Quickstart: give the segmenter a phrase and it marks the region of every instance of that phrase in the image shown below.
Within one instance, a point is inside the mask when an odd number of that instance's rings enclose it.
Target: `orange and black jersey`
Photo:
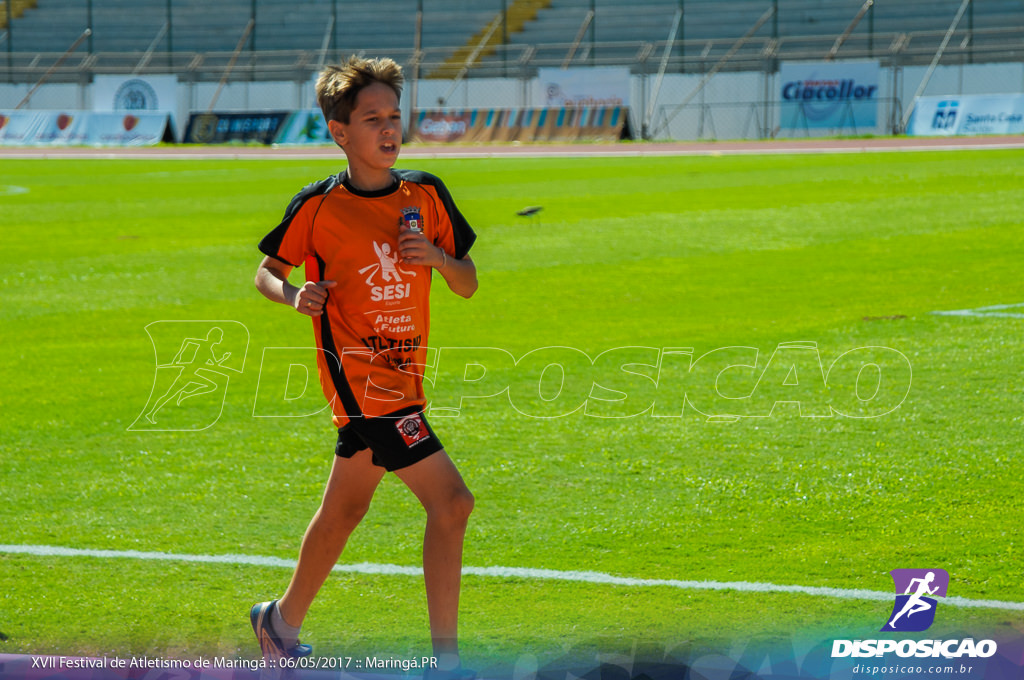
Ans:
[[[440,179],[422,171],[391,170],[395,182],[388,189],[372,192],[360,191],[350,184],[344,172],[308,186],[293,198],[281,223],[259,243],[260,251],[291,266],[304,265],[307,281],[334,280],[338,285],[331,289],[322,315],[313,319],[318,355],[320,381],[339,428],[351,418],[382,416],[407,406],[425,406],[422,384],[429,328],[430,267],[404,264],[398,255],[398,237],[402,225],[421,228],[425,237],[452,257],[462,259],[477,238]]]

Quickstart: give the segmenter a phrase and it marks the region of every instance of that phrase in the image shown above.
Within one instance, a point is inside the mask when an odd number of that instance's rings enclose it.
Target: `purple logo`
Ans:
[[[896,598],[892,613],[881,631],[919,632],[927,630],[934,622],[937,601],[934,597],[946,597],[949,583],[949,573],[942,569],[895,569],[890,572],[894,582]]]

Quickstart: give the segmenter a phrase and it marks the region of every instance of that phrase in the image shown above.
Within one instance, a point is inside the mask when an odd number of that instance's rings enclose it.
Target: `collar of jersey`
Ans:
[[[347,171],[342,171],[339,178],[341,183],[347,191],[357,196],[367,198],[374,198],[387,196],[395,192],[398,188],[401,182],[397,175],[393,171],[391,173],[393,180],[392,184],[382,189],[370,191],[363,190],[356,187],[352,184],[348,176]]]

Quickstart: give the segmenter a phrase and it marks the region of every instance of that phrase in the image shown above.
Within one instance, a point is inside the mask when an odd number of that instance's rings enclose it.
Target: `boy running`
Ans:
[[[430,283],[435,270],[453,292],[468,299],[477,289],[476,268],[468,253],[476,237],[440,180],[426,173],[393,169],[403,139],[399,98],[403,79],[400,67],[393,60],[352,58],[344,65],[323,70],[316,85],[317,97],[332,136],[348,158],[347,170],[304,188],[289,204],[282,222],[259,243],[264,255],[254,282],[264,296],[312,318],[321,384],[339,430],[334,460],[320,508],[306,530],[292,579],[281,599],[254,605],[250,618],[265,657],[308,656],[312,648],[298,642],[299,629],[315,597],[366,511],[383,474],[391,470],[416,495],[428,514],[423,546],[423,566],[433,649],[439,665],[426,673],[439,680],[465,680],[474,676],[460,666],[457,627],[464,534],[475,500],[424,416],[425,399],[422,382],[428,336]],[[287,276],[299,265],[305,265],[305,284],[295,287]]]

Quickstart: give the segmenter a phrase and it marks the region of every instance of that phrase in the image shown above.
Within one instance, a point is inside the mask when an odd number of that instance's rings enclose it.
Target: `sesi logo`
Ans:
[[[374,263],[360,269],[358,273],[366,275],[365,283],[371,287],[371,301],[396,301],[404,299],[411,295],[411,284],[403,277],[416,277],[416,272],[403,270],[398,266],[400,258],[392,245],[387,242],[379,243],[375,241],[373,246],[376,257]]]
[[[411,283],[400,284],[381,286],[375,286],[371,288],[371,300],[376,301],[392,301],[405,299],[411,295]]]

